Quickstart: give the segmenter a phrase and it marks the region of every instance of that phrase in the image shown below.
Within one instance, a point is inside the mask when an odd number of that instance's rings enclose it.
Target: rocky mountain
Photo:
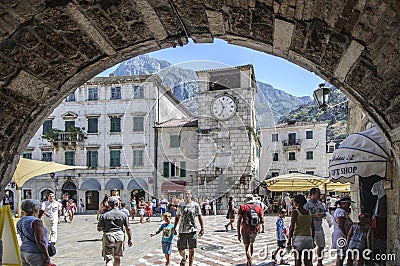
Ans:
[[[273,126],[275,124],[284,117],[286,117],[289,113],[291,111],[301,106],[312,102],[311,97],[307,96],[301,97],[297,97],[280,90],[274,88],[270,85],[262,82],[257,81],[258,91],[256,95],[256,112],[258,121],[260,126],[263,127]]]
[[[313,101],[307,104],[301,106],[291,111],[286,115],[281,117],[279,121],[280,123],[284,122],[288,120],[295,120],[301,122],[308,122],[312,121],[315,122],[328,123],[327,134],[327,140],[343,139],[348,136],[347,124],[348,116],[348,111],[347,98],[340,90],[335,87],[331,86],[331,91],[329,101],[329,108],[325,111],[318,109],[317,104]]]
[[[166,61],[153,58],[147,55],[140,55],[140,56],[130,59],[120,64],[118,68],[112,73],[117,76],[157,74],[160,78],[165,86],[172,89],[172,91],[177,98],[186,105],[194,115],[197,115],[197,104],[196,100],[198,91],[197,76],[195,71],[175,66]],[[262,82],[257,82],[258,90],[256,97],[256,111],[258,122],[261,127],[272,126],[278,121],[287,116],[289,112],[301,106],[312,102],[311,97],[307,96],[301,97],[297,97],[280,90],[274,88],[270,85]]]

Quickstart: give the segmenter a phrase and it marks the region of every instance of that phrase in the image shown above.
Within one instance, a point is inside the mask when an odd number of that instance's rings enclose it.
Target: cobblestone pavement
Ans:
[[[102,233],[96,230],[96,215],[76,215],[72,224],[62,222],[59,226],[59,233],[57,245],[57,254],[52,258],[52,262],[58,265],[105,265],[101,255],[101,241]],[[227,265],[246,266],[243,244],[237,240],[236,230],[225,232],[224,224],[228,223],[224,216],[205,216],[205,235],[199,238],[198,245],[195,254],[195,261],[194,265],[202,266],[209,265]],[[133,231],[133,247],[126,247],[121,265],[165,265],[165,260],[161,250],[161,234],[150,238],[149,234],[156,231],[161,223],[159,217],[153,217],[151,222],[140,224],[137,217],[130,223]],[[265,233],[257,235],[253,259],[253,264],[257,266],[274,265],[270,259],[270,254],[276,247],[275,225],[276,216],[265,216]],[[174,237],[172,260],[171,265],[179,265],[180,257],[176,247],[176,241],[177,237]],[[324,265],[333,265],[334,258],[325,258]],[[331,230],[326,227],[325,230],[327,238],[327,243],[330,243]],[[284,256],[290,264],[294,265],[292,257],[289,255]],[[286,218],[285,223],[289,223],[290,218]],[[268,256],[265,255],[267,251]]]

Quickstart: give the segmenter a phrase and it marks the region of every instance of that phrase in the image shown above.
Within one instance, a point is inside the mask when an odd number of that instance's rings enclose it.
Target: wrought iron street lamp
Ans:
[[[50,176],[55,185],[55,198],[57,199],[56,195],[57,193],[58,181],[59,183],[58,177],[56,177],[54,172],[52,172],[51,171]]]
[[[324,83],[322,83],[320,84],[318,89],[314,91],[313,95],[320,109],[325,110],[329,109],[328,108],[328,103],[329,97],[331,90],[328,86],[327,88]]]

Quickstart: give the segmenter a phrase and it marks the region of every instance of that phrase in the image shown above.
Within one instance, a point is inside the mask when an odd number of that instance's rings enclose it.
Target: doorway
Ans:
[[[140,198],[144,198],[146,201],[145,197],[145,193],[146,194],[144,190],[134,190],[132,191],[131,192],[131,200],[134,197],[136,197],[136,200],[138,203]]]
[[[99,192],[97,191],[86,191],[85,196],[86,206],[86,210],[98,210],[99,208]]]
[[[75,184],[71,181],[68,181],[64,183],[62,187],[62,196],[68,196],[69,199],[73,199],[76,204],[77,202],[77,188]]]

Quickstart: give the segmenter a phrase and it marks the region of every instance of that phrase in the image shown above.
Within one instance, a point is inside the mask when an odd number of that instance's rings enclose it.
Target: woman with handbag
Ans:
[[[21,209],[24,215],[25,216],[21,217],[17,223],[17,231],[20,236],[22,243],[20,247],[20,253],[22,264],[24,266],[32,265],[33,266],[42,266],[55,265],[50,263],[50,258],[47,247],[49,243],[46,236],[47,234],[46,230],[43,225],[42,221],[38,218],[40,210],[40,202],[36,200],[30,199],[26,199],[21,202]]]

